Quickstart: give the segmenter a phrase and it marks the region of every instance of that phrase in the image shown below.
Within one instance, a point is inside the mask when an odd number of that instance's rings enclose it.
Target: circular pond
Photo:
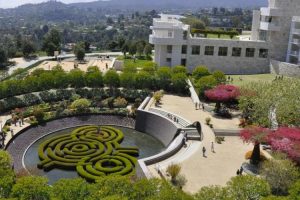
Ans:
[[[69,128],[54,132],[39,139],[30,146],[25,153],[23,163],[28,171],[32,174],[36,175],[40,175],[48,177],[50,184],[62,178],[73,178],[81,176],[88,180],[92,180],[94,175],[107,175],[111,172],[116,172],[122,175],[132,171],[130,168],[134,168],[137,159],[148,157],[159,153],[165,149],[164,145],[157,139],[144,133],[138,132],[132,129],[118,126],[95,126],[91,128],[91,126],[83,126],[79,127]],[[91,132],[86,134],[85,130],[91,129]],[[83,155],[90,156],[87,160]],[[91,140],[96,138],[96,142]],[[78,141],[82,139],[84,141]]]

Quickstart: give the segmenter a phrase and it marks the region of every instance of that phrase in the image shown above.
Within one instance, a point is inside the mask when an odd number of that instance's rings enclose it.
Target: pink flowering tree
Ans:
[[[233,85],[218,85],[218,86],[212,89],[208,90],[205,91],[205,96],[211,101],[216,102],[216,110],[217,114],[219,112],[221,107],[221,103],[224,103],[229,102],[233,100],[236,100],[239,95],[240,95],[240,91],[239,88]]]
[[[286,154],[292,159],[300,163],[300,128],[280,127],[273,133],[269,135],[268,140],[273,150],[282,152]]]
[[[260,156],[260,143],[265,142],[267,142],[271,131],[270,129],[259,127],[254,126],[252,127],[251,127],[241,130],[240,135],[241,138],[244,142],[249,143],[253,143],[254,145],[254,146],[250,160],[251,163],[257,165],[261,161]]]

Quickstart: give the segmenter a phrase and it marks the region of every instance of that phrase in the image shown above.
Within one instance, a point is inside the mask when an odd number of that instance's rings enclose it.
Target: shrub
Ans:
[[[171,176],[171,180],[174,184],[176,181],[176,179],[178,175],[179,175],[181,170],[181,166],[177,164],[172,164],[168,166],[166,170],[166,172]]]
[[[44,112],[42,109],[37,107],[37,108],[34,109],[32,114],[38,122],[40,122],[44,120],[45,113]]]
[[[161,100],[163,96],[163,91],[156,91],[153,95],[153,97],[156,103],[160,103]]]
[[[197,67],[193,70],[192,75],[195,80],[199,80],[201,78],[206,76],[211,75],[211,74],[208,69],[207,67],[203,66],[199,66]]]
[[[293,162],[287,159],[281,159],[277,160],[273,159],[272,160],[268,160],[263,163],[261,169],[260,168],[261,176],[268,182],[272,189],[272,193],[278,195],[284,195],[288,194],[288,190],[295,182],[299,177],[299,171],[298,169]]]
[[[209,125],[211,121],[211,119],[212,118],[208,117],[206,119],[205,117],[206,124]]]
[[[115,99],[113,105],[114,103],[114,107],[118,108],[122,108],[126,107],[128,103],[125,98],[123,98],[119,97]]]
[[[79,99],[78,99],[73,102],[72,101],[71,108],[78,110],[80,112],[82,112],[88,109],[91,104],[91,103],[88,99],[83,98]]]
[[[219,144],[220,144],[225,141],[225,137],[220,136],[216,136],[215,138],[215,142]]]
[[[41,102],[38,96],[37,96],[34,94],[31,93],[23,95],[24,101],[26,105],[26,106],[35,105],[41,103]]]

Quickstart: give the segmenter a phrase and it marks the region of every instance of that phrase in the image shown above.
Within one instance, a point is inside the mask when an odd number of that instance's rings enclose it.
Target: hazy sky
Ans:
[[[0,0],[0,8],[7,8],[16,7],[23,4],[30,3],[38,3],[48,1],[46,0]],[[62,2],[66,3],[81,2],[85,2],[96,1],[94,0],[59,0]]]

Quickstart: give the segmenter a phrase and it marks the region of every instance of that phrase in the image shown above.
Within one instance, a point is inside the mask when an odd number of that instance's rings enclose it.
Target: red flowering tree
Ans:
[[[240,136],[244,142],[251,143],[255,144],[254,145],[254,148],[251,155],[250,162],[253,164],[258,164],[260,161],[260,143],[265,142],[267,142],[271,131],[270,129],[259,127],[254,126],[241,130],[240,135]]]
[[[280,127],[274,133],[269,135],[268,140],[273,150],[282,152],[286,154],[292,159],[300,163],[300,128]]]
[[[211,101],[216,102],[216,110],[217,114],[219,112],[221,107],[221,103],[224,103],[229,102],[233,100],[236,100],[239,95],[240,95],[240,91],[239,88],[233,85],[218,85],[218,86],[212,89],[208,90],[205,91],[205,96]]]

